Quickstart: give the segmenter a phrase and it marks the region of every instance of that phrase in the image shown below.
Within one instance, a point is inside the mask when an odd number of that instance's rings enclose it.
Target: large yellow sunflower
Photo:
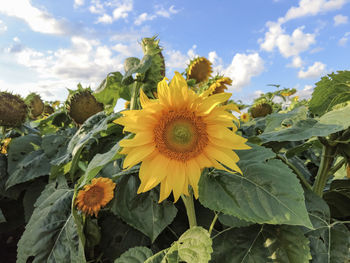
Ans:
[[[212,64],[209,60],[204,57],[199,57],[191,61],[189,66],[187,70],[187,78],[190,79],[195,79],[197,83],[201,83],[207,81],[209,78],[212,72]]]
[[[84,186],[84,189],[79,191],[75,202],[79,210],[85,212],[83,213],[97,216],[99,210],[109,202],[111,201],[114,195],[113,191],[115,187],[115,183],[111,179],[107,178],[99,177],[101,178],[94,178],[90,184]]]
[[[214,167],[220,169],[229,170],[225,167],[241,173],[240,169],[237,165],[239,158],[231,149],[250,149],[244,142],[248,141],[235,133],[237,129],[233,120],[239,121],[228,110],[240,111],[234,104],[219,106],[230,98],[231,94],[227,93],[222,93],[209,96],[209,90],[199,95],[187,88],[186,80],[177,71],[169,86],[164,78],[158,85],[158,100],[150,100],[141,89],[140,99],[143,110],[132,110],[123,112],[124,117],[117,119],[114,123],[125,125],[124,130],[135,133],[134,138],[120,141],[120,146],[124,147],[121,153],[127,155],[124,161],[123,168],[129,168],[142,162],[139,173],[141,183],[137,193],[145,192],[160,184],[160,202],[167,198],[173,192],[175,203],[182,194],[188,195],[188,186],[191,185],[196,198],[198,198],[198,183],[203,167]]]

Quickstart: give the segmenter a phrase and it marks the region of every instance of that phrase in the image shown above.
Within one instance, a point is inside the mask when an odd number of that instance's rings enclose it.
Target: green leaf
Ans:
[[[246,221],[258,223],[300,225],[312,228],[305,206],[303,192],[303,190],[298,180],[288,167],[278,160],[271,160],[264,162],[238,163],[244,175],[232,174],[227,172],[216,170],[207,175],[202,175],[199,182],[199,201],[205,206],[215,211],[234,216]]]
[[[258,162],[262,163],[269,159],[276,157],[276,155],[271,149],[261,146],[249,143],[246,144],[252,148],[248,150],[237,150],[236,152],[239,156],[240,159],[239,164],[248,164],[252,162]]]
[[[121,257],[115,260],[114,263],[143,263],[145,262],[147,258],[151,257],[153,254],[151,250],[149,248],[145,247],[135,247],[130,249],[121,255]]]
[[[328,125],[337,126],[337,131],[344,130],[350,127],[350,113],[349,115],[350,109],[350,105],[347,106],[343,108],[333,110],[323,115],[318,121],[322,124]],[[349,91],[350,93],[350,89],[349,87]]]
[[[192,227],[180,236],[179,240],[173,243],[173,245],[168,249],[162,251],[147,259],[144,263],[177,263],[181,262],[194,263],[207,263],[211,259],[211,255],[213,251],[212,246],[212,241],[208,232],[208,231],[201,227]]]
[[[267,240],[266,244],[272,256],[273,262],[296,263],[308,263],[310,259],[312,259],[309,245],[310,241],[305,237],[301,228],[296,226],[289,226],[283,225],[281,226],[265,226],[263,235]]]
[[[5,216],[4,216],[2,211],[0,207],[0,223],[6,222],[6,220]]]
[[[276,131],[287,127],[292,125],[300,120],[305,120],[307,117],[307,109],[304,105],[300,107],[296,108],[289,112],[285,113],[274,113],[267,116],[266,117],[266,127],[264,131],[265,132]]]
[[[8,171],[9,177],[6,183],[6,189],[18,184],[30,181],[36,178],[49,174],[51,167],[50,162],[45,154],[43,150],[37,150],[41,144],[41,138],[36,135],[27,135],[16,138],[11,141],[11,146],[9,150],[8,163]]]
[[[334,133],[343,130],[343,126],[336,123],[326,123],[326,120],[323,120],[322,122],[315,119],[307,119],[305,120],[300,120],[293,126],[276,131],[265,132],[259,136],[263,143],[274,141],[278,142],[287,141],[296,141],[305,140],[310,138],[314,136],[323,136],[321,137],[327,136],[332,133]]]
[[[255,224],[254,223],[239,219],[239,218],[233,216],[222,214],[221,213],[218,217],[219,221],[224,225],[231,227],[244,227],[249,226],[253,224]]]
[[[262,234],[264,227],[263,225],[255,225],[250,227],[238,228],[231,228],[224,230],[215,236],[213,238],[213,247],[212,262],[239,263],[251,263],[249,262],[263,263],[272,262],[269,258],[269,253],[268,249],[264,245],[265,241]]]
[[[111,203],[111,211],[128,224],[140,231],[150,238],[153,242],[166,226],[170,224],[176,216],[177,210],[173,204],[166,200],[159,204],[158,203],[159,195],[158,191],[154,189],[146,193],[141,194],[137,194],[137,189],[139,185],[139,180],[136,176],[128,175],[123,175],[116,182],[115,197]]]
[[[65,184],[61,184],[51,183],[45,189],[37,200],[35,205],[35,209],[18,244],[18,251],[17,263],[26,263],[29,257],[34,257],[33,263],[40,262],[85,262],[84,254],[81,248],[76,226],[71,211],[71,206],[73,193],[73,189],[69,189]]]
[[[85,173],[79,180],[79,187],[83,186],[92,180],[99,172],[104,166],[113,161],[120,156],[118,152],[120,148],[118,142],[116,145],[112,147],[109,151],[103,154],[96,154],[89,164]]]
[[[313,92],[312,97],[309,103],[309,107],[310,111],[317,115],[321,116],[328,111],[331,110],[334,105],[350,100],[350,71],[339,71],[336,73],[328,74],[328,76],[322,77],[320,81],[316,83],[316,86]]]
[[[333,180],[330,187],[330,190],[325,193],[323,197],[325,201],[326,201],[330,208],[332,217],[343,219],[345,219],[350,216],[350,180],[346,179],[342,179],[344,180]]]
[[[123,253],[129,249],[136,246],[149,246],[151,243],[149,238],[137,230],[130,226],[125,223],[115,215],[101,211],[99,214],[98,223],[101,229],[101,241],[99,245],[99,248],[105,256],[112,261],[117,258]]]
[[[127,60],[126,61],[128,64],[126,72],[123,78],[123,81],[129,77],[136,73],[143,74],[151,67],[152,63],[152,56],[150,55],[145,55],[139,63],[134,59],[136,58],[129,58],[130,62]],[[131,59],[133,60],[131,63]]]
[[[130,94],[129,87],[122,84],[121,82],[123,78],[123,75],[119,72],[113,72],[108,74],[106,78],[102,81],[98,88],[95,90],[93,94],[98,102],[103,103],[107,112],[108,113],[114,112],[113,111],[113,110],[119,98],[122,98],[126,100],[130,100]]]
[[[349,250],[350,244],[350,232],[340,221],[330,224],[330,213],[329,208],[323,199],[312,192],[308,191],[305,193],[306,203],[311,221],[314,227],[314,230],[306,231],[305,234],[310,240],[310,247],[312,258],[312,262],[321,263],[343,263],[350,258]]]

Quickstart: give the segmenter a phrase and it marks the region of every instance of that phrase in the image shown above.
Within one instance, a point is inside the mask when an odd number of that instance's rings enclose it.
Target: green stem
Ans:
[[[186,210],[188,218],[190,228],[197,226],[195,210],[194,208],[193,195],[191,192],[189,196],[181,195],[181,197],[184,203]]]
[[[277,158],[281,160],[291,168],[295,173],[298,177],[301,182],[307,189],[312,190],[312,187],[303,175],[293,164],[288,161],[288,159],[283,157],[279,155],[277,155]]]
[[[339,162],[332,168],[330,169],[328,173],[329,175],[330,176],[334,174],[346,163],[346,159],[345,158],[343,159]]]
[[[213,229],[216,222],[218,218],[219,213],[215,213],[215,215],[209,228],[209,235],[211,235]]]
[[[139,92],[141,85],[141,83],[137,81],[135,81],[133,87],[133,88],[130,104],[130,110],[135,110],[139,109],[138,101],[137,98],[139,98]]]
[[[329,171],[333,163],[334,159],[334,155],[336,151],[336,147],[333,147],[328,145],[324,145],[322,151],[321,162],[317,173],[315,182],[313,186],[313,191],[318,195],[321,197],[323,196],[323,190],[326,184],[329,177]]]

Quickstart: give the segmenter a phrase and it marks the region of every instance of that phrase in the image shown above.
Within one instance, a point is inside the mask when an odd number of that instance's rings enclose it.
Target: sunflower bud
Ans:
[[[29,109],[29,114],[32,119],[34,119],[38,117],[43,113],[44,109],[44,104],[40,97],[40,96],[35,93],[31,93],[26,97],[25,102],[27,105]]]
[[[257,105],[251,109],[251,114],[253,118],[262,117],[268,116],[267,115],[272,113],[272,108],[270,104],[266,103],[262,103]]]

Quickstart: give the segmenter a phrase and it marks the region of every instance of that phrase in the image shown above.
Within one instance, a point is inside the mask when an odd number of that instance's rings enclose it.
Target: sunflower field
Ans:
[[[95,91],[78,85],[77,90],[69,90],[67,101],[44,101],[34,92],[25,98],[0,90],[0,240],[1,262],[36,263],[46,262],[167,263],[206,263],[271,262],[294,263],[312,262],[323,263],[345,263],[350,261],[350,71],[340,71],[324,76],[316,83],[311,99],[302,100],[295,96],[296,89],[273,87],[274,91],[263,94],[250,106],[234,99],[236,95],[226,92],[232,80],[225,76],[212,74],[212,65],[204,56],[193,59],[183,73],[173,72],[169,80],[165,75],[165,65],[159,41],[156,37],[142,39],[140,43],[144,54],[143,58],[129,57],[124,62],[124,73],[110,72]],[[118,99],[126,100],[125,109],[119,112],[114,111]]]

